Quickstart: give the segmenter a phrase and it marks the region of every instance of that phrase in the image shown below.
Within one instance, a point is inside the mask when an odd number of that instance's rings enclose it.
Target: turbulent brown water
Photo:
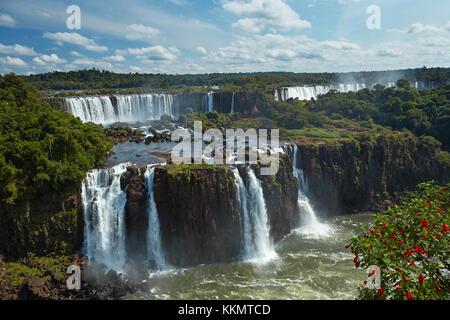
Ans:
[[[126,296],[125,299],[354,299],[357,294],[357,287],[362,284],[366,276],[363,270],[354,268],[353,261],[354,256],[345,247],[350,237],[360,233],[363,225],[370,223],[373,219],[370,214],[359,214],[332,218],[326,221],[323,230],[299,229],[295,230],[276,245],[278,259],[263,264],[256,262],[237,262],[224,264],[204,265],[187,268],[169,270],[151,274],[147,280],[148,291]]]

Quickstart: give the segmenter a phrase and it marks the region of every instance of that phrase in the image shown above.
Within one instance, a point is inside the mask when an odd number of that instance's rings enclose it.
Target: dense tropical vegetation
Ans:
[[[84,124],[78,119],[69,114],[55,110],[48,104],[42,102],[38,91],[20,77],[11,74],[0,77],[0,179],[2,183],[0,189],[0,204],[13,204],[20,200],[35,198],[40,195],[52,192],[62,192],[76,189],[85,176],[86,171],[96,166],[101,165],[110,146],[101,127],[93,124]]]
[[[390,299],[404,300],[421,299],[448,299],[450,295],[450,282],[448,278],[450,253],[450,214],[450,184],[444,187],[431,183],[422,183],[419,187],[415,197],[401,207],[397,206],[377,215],[373,225],[366,226],[363,234],[353,238],[347,248],[352,250],[355,256],[354,261],[355,267],[366,269],[370,266],[378,266],[380,270],[380,286],[368,286],[367,280],[359,290],[361,299],[375,299],[379,300]]]

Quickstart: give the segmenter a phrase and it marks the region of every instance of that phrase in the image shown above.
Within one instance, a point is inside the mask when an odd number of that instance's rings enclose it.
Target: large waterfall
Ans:
[[[335,84],[326,86],[309,86],[287,87],[283,87],[278,90],[275,90],[275,100],[278,101],[280,100],[285,101],[289,99],[310,100],[313,98],[315,99],[319,96],[327,93],[332,90],[335,90],[341,92],[355,92],[361,90],[365,88],[373,88],[375,85],[370,85],[363,83],[343,83],[339,84]],[[416,81],[409,84],[417,89],[421,89],[426,88],[425,83]],[[382,84],[389,88],[397,86],[394,82],[386,82]]]
[[[299,181],[298,196],[299,217],[300,223],[300,227],[298,231],[303,234],[315,236],[328,236],[330,231],[330,227],[323,223],[319,222],[307,196],[307,184],[304,175],[303,170],[299,167],[297,159],[298,153],[298,148],[296,144],[292,144],[292,157],[293,171],[295,178]]]
[[[120,182],[120,178],[129,164],[121,164],[112,168],[93,170],[88,172],[87,176],[82,185],[82,207],[84,216],[85,230],[85,235],[84,250],[89,259],[94,258],[97,262],[105,264],[108,268],[116,270],[121,270],[126,262],[125,241],[125,207],[127,199],[126,192],[121,189]]]
[[[270,238],[270,230],[267,212],[261,182],[256,176],[253,170],[247,166],[247,187],[244,183],[237,168],[233,168],[233,172],[235,177],[236,188],[238,203],[240,207],[243,245],[243,258],[246,260],[251,260],[259,262],[265,262],[273,259],[277,257]]]
[[[135,94],[131,95],[95,96],[64,98],[65,110],[75,116],[80,118],[84,122],[92,122],[100,124],[110,124],[116,122],[131,122],[154,120],[159,120],[162,115],[169,115],[176,118],[177,113],[175,96],[170,94]]]
[[[147,165],[147,169],[145,173],[145,178],[148,195],[148,219],[147,244],[148,260],[153,260],[156,264],[157,269],[163,269],[167,268],[167,266],[162,248],[159,219],[156,204],[154,198],[153,190],[154,182],[154,172],[155,168]]]
[[[275,96],[276,100],[280,100],[285,101],[289,99],[294,99],[298,98],[300,100],[309,100],[312,98],[316,99],[320,95],[325,94],[332,90],[336,90],[342,92],[357,91],[367,87],[365,84],[337,84],[339,85],[321,86],[315,86],[293,87],[284,87],[280,89],[281,100],[277,90]]]

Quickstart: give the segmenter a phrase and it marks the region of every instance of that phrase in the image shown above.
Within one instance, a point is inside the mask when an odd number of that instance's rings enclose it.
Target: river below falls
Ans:
[[[354,256],[345,246],[352,235],[361,234],[362,226],[374,221],[372,215],[366,213],[362,214],[335,217],[325,221],[322,229],[297,229],[287,236],[276,245],[277,259],[263,264],[255,262],[236,262],[223,264],[203,265],[186,268],[181,268],[152,273],[147,281],[148,287],[147,291],[126,296],[125,299],[200,299],[300,299],[354,299],[357,295],[357,288],[367,277],[364,270],[354,268],[353,260]]]

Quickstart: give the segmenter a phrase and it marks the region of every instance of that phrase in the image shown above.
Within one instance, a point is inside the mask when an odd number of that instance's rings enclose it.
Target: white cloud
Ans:
[[[138,72],[142,71],[142,68],[137,66],[131,66],[129,67],[131,71]]]
[[[188,3],[188,1],[186,0],[170,0],[168,1],[176,5],[187,5]]]
[[[77,66],[87,67],[89,68],[93,67],[101,69],[111,69],[112,67],[111,63],[100,60],[96,60],[88,58],[79,58],[81,59],[77,59],[72,62],[72,65]],[[69,65],[69,69],[72,69],[71,65],[70,67]]]
[[[401,51],[395,49],[389,48],[382,48],[378,50],[377,55],[381,57],[398,57],[402,55]]]
[[[47,32],[44,34],[44,38],[50,39],[58,41],[59,44],[64,42],[81,46],[87,50],[97,52],[103,52],[108,50],[108,48],[104,46],[97,45],[94,40],[90,39],[79,34],[75,32],[71,33],[65,32],[51,33]]]
[[[361,0],[338,0],[338,1],[340,4],[351,3],[357,3]]]
[[[200,46],[195,49],[200,53],[204,55],[208,53],[207,52],[206,49]]]
[[[299,15],[289,6],[282,0],[250,0],[249,2],[233,1],[228,1],[223,4],[223,8],[242,18],[233,24],[233,26],[247,32],[259,33],[260,32],[268,29],[273,31],[278,30],[287,31],[297,29],[311,28],[311,25],[308,21],[300,19]]]
[[[84,56],[82,54],[76,51],[71,51],[70,54],[76,57],[79,57]]]
[[[33,62],[41,66],[45,66],[64,63],[67,61],[63,59],[58,57],[57,55],[53,53],[54,54],[48,55],[42,55],[38,57],[33,58]]]
[[[7,56],[5,57],[0,57],[0,63],[1,63],[8,66],[15,67],[23,67],[27,66],[27,64],[26,62],[19,58]]]
[[[0,43],[0,53],[5,54],[22,55],[26,55],[30,56],[37,55],[33,48],[31,48],[17,44],[11,45],[4,45]]]
[[[149,26],[145,26],[141,24],[134,24],[130,25],[126,25],[126,33],[125,37],[129,40],[137,40],[148,41],[152,40],[159,34],[159,30]]]
[[[125,57],[121,55],[115,55],[107,57],[106,56],[106,60],[108,60],[118,62],[125,61]]]
[[[441,28],[431,25],[425,25],[420,23],[416,23],[412,25],[408,31],[408,33],[416,34],[417,33],[427,33],[425,32],[436,33],[440,32],[443,30]]]
[[[0,13],[0,26],[3,26],[12,28],[16,26],[16,22],[10,15],[2,13]]]
[[[173,47],[166,48],[162,46],[158,45],[154,46],[142,48],[129,48],[125,50],[116,50],[116,54],[121,55],[135,55],[144,62],[155,61],[169,61],[177,59],[177,56],[181,54],[177,48]]]

